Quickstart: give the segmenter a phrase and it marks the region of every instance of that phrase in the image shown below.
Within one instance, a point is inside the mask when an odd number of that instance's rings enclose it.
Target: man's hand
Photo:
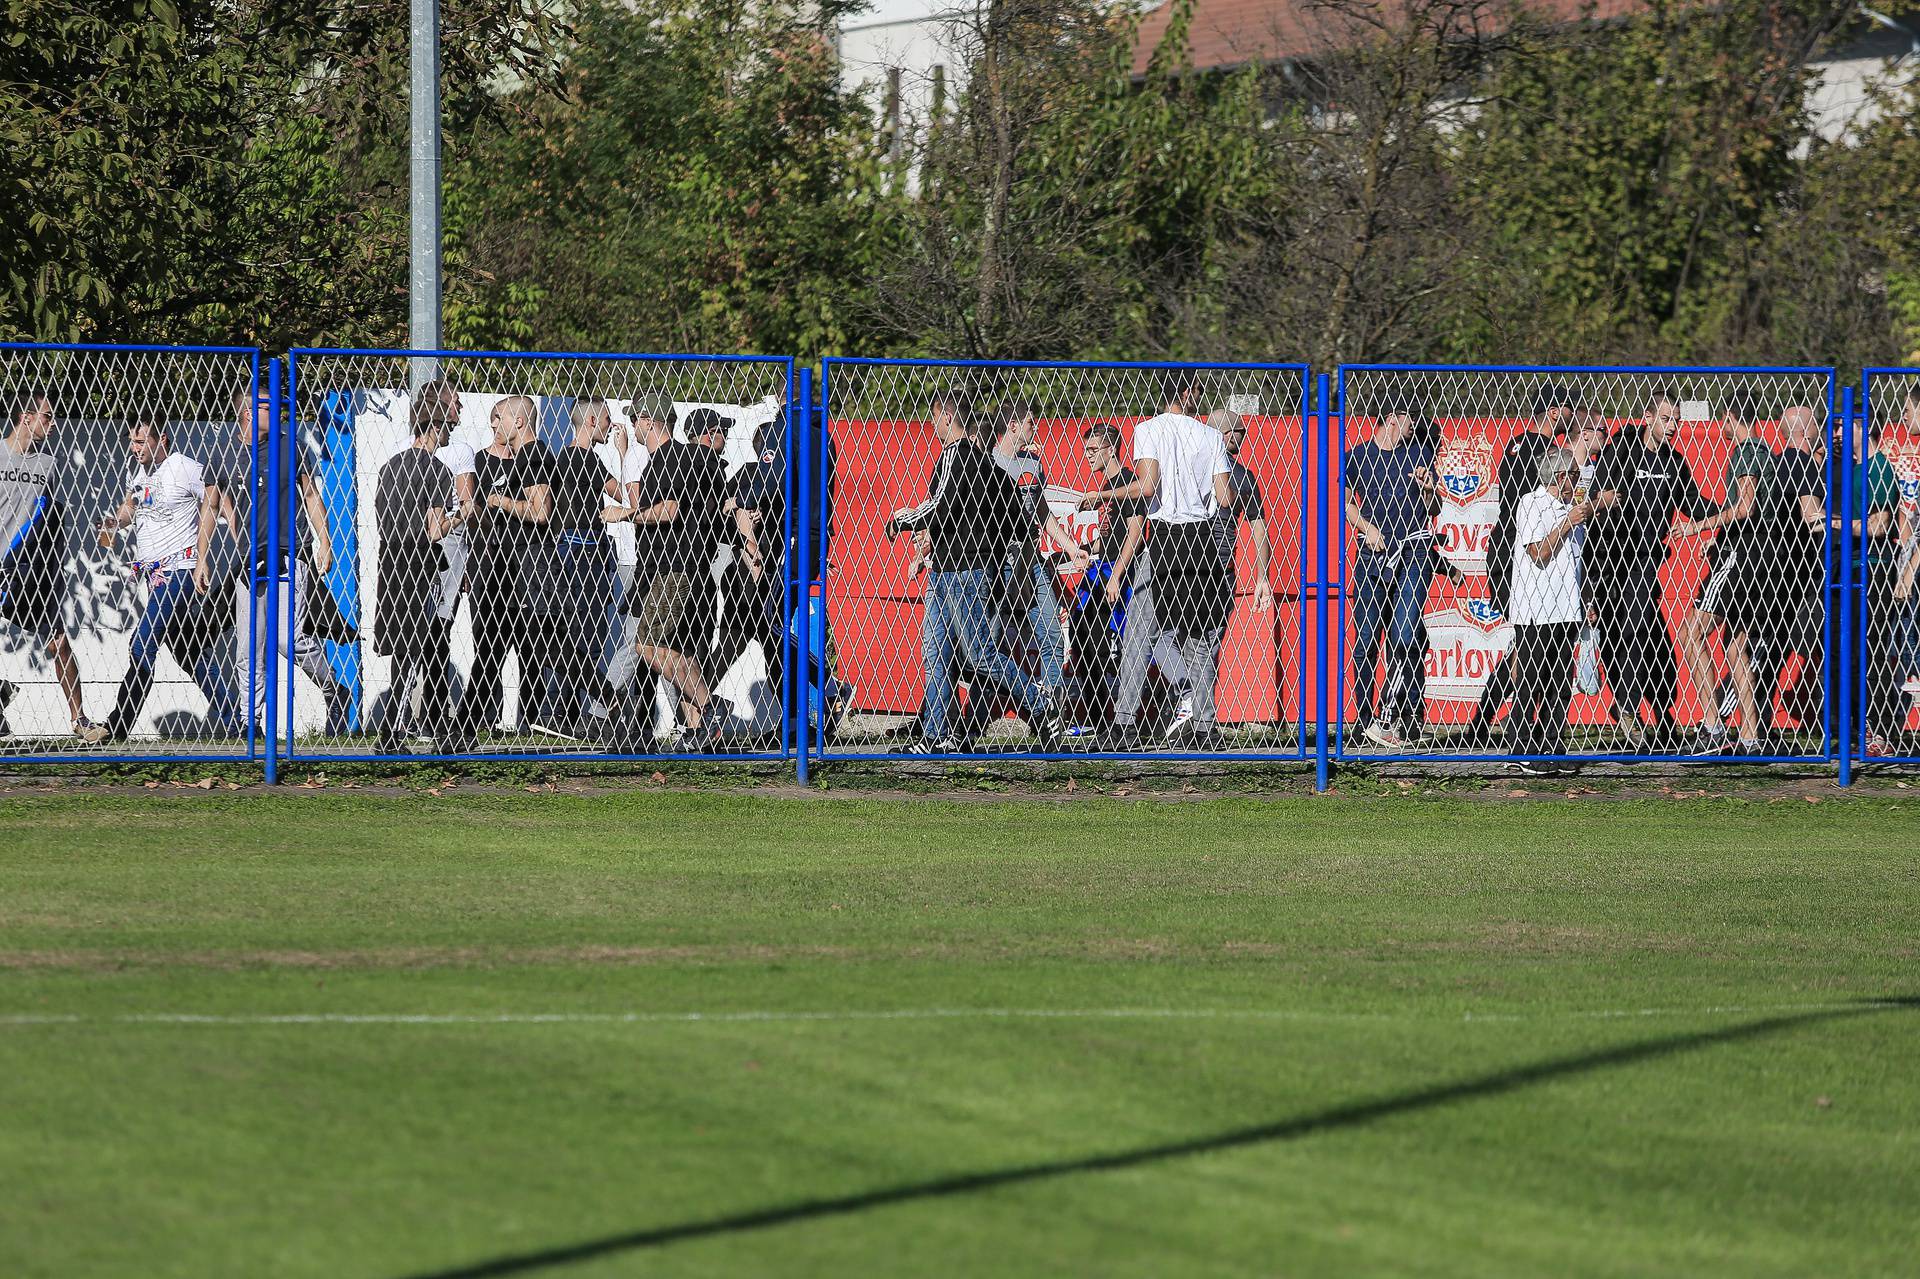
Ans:
[[[1700,530],[1699,524],[1694,521],[1685,521],[1671,528],[1669,536],[1671,540],[1682,540],[1693,537],[1699,534]]]
[[[929,561],[926,557],[916,554],[909,564],[907,574],[909,582],[916,580],[926,571],[929,565]]]
[[[1105,587],[1104,595],[1109,606],[1118,605],[1122,597],[1123,585],[1119,574],[1115,573],[1109,577]]]
[[[323,576],[329,572],[332,564],[332,550],[326,538],[315,538],[312,542],[313,549],[312,553],[315,571]]]
[[[1267,612],[1274,607],[1274,594],[1273,589],[1269,581],[1263,578],[1256,582],[1253,592],[1254,611],[1259,612]]]
[[[1077,546],[1071,546],[1066,549],[1066,558],[1070,567],[1077,571],[1084,571],[1091,563],[1091,556],[1084,548]]]
[[[1411,473],[1416,486],[1424,491],[1433,489],[1435,482],[1434,471],[1428,466],[1423,465],[1414,467]]]
[[[1581,502],[1572,505],[1569,509],[1566,519],[1570,528],[1579,526],[1589,519],[1593,511],[1592,503],[1586,502]]]
[[[206,559],[202,558],[196,561],[192,575],[193,584],[197,593],[203,596],[207,594],[210,587],[210,570]]]
[[[1596,511],[1608,510],[1617,503],[1620,496],[1618,492],[1609,490],[1600,494],[1591,501]]]
[[[1360,534],[1361,541],[1368,549],[1377,553],[1384,552],[1386,545],[1384,537],[1377,528],[1369,527],[1362,530]]]
[[[1104,490],[1085,493],[1076,504],[1076,510],[1091,510],[1111,500]]]
[[[503,494],[495,492],[490,492],[487,497],[485,505],[489,509],[499,509],[504,510],[509,499]]]

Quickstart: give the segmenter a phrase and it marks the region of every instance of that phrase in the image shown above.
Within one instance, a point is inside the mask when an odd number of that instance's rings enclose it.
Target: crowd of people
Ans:
[[[905,754],[952,754],[972,751],[997,713],[1010,707],[1028,722],[1026,749],[1051,754],[1076,744],[1118,754],[1168,747],[1199,752],[1222,749],[1215,697],[1220,650],[1235,599],[1235,553],[1240,521],[1251,524],[1256,558],[1253,608],[1271,611],[1270,548],[1259,484],[1236,456],[1247,431],[1242,415],[1222,407],[1202,418],[1201,387],[1191,372],[1169,372],[1159,380],[1160,412],[1133,427],[1131,466],[1122,460],[1124,432],[1111,421],[1085,426],[1081,439],[1089,486],[1078,507],[1098,514],[1091,542],[1083,547],[1051,510],[1032,406],[1014,399],[983,408],[963,389],[936,395],[929,413],[940,447],[923,502],[892,512],[884,534],[912,538],[911,579],[925,575],[921,654],[924,695]],[[1149,678],[1156,671],[1169,704],[1148,732],[1143,725]],[[1072,599],[1064,634],[1059,594]],[[1056,553],[1079,582],[1066,583]],[[1072,663],[1062,660],[1070,634]]]
[[[1868,608],[1854,649],[1866,662],[1865,698],[1845,679],[1870,755],[1889,754],[1907,722],[1906,678],[1920,672],[1912,588],[1920,553],[1876,424],[1847,440],[1860,469],[1852,511],[1829,518],[1825,413],[1802,404],[1778,412],[1779,452],[1756,431],[1756,407],[1738,400],[1716,406],[1712,421],[1724,448],[1719,501],[1712,500],[1674,441],[1683,401],[1667,387],[1650,389],[1636,417],[1611,430],[1606,417],[1568,388],[1547,386],[1533,399],[1531,415],[1498,462],[1498,514],[1488,543],[1487,586],[1491,604],[1513,627],[1513,643],[1493,671],[1464,730],[1437,743],[1426,716],[1424,613],[1433,578],[1438,428],[1414,399],[1388,399],[1372,437],[1348,450],[1345,467],[1346,515],[1356,539],[1350,578],[1355,735],[1389,751],[1436,745],[1531,759],[1522,769],[1555,771],[1568,750],[1569,708],[1576,687],[1607,697],[1613,735],[1583,748],[1589,753],[1790,755],[1777,724],[1818,734],[1823,724],[1828,547],[1848,523],[1866,575]],[[1708,568],[1686,608],[1671,609],[1664,569],[1686,542],[1698,546]],[[1910,428],[1920,429],[1920,397],[1908,396],[1902,413]],[[1683,663],[1697,696],[1682,706],[1679,673]]]
[[[390,755],[427,736],[442,753],[469,754],[501,726],[507,658],[519,661],[519,721],[507,730],[638,754],[658,750],[653,707],[663,685],[678,708],[669,747],[692,753],[763,746],[762,734],[711,689],[752,644],[761,646],[774,703],[780,704],[784,662],[785,420],[778,416],[757,430],[757,458],[729,475],[720,455],[733,422],[711,408],[680,414],[665,393],[640,395],[628,407],[630,434],[599,395],[571,401],[571,441],[557,452],[539,438],[536,401],[512,394],[492,406],[490,444],[478,451],[452,438],[461,413],[459,392],[442,380],[416,390],[409,408],[411,443],[380,466],[372,502],[379,543],[371,598],[371,649],[392,662],[387,694],[359,725]],[[0,450],[0,617],[45,647],[68,703],[73,737],[85,745],[124,742],[140,723],[163,646],[201,689],[207,734],[234,738],[260,728],[271,671],[264,645],[277,628],[279,661],[297,664],[322,695],[329,738],[350,733],[354,699],[329,659],[325,642],[363,639],[324,584],[334,551],[334,524],[313,460],[293,441],[269,448],[270,411],[247,389],[234,396],[234,425],[204,459],[176,447],[169,422],[140,415],[128,426],[129,480],[96,532],[101,550],[121,549],[133,572],[138,613],[113,709],[101,723],[89,718],[60,600],[71,590],[57,460],[45,446],[57,423],[52,395],[38,388],[15,397]],[[465,599],[474,649],[464,677],[456,672],[450,639]],[[254,491],[284,493],[277,537],[251,509]],[[616,561],[610,530],[633,528],[634,562]],[[0,681],[0,732],[18,685]],[[599,456],[608,443],[619,461],[618,475]]]
[[[235,395],[233,421],[198,458],[177,446],[167,420],[136,415],[127,426],[128,480],[94,531],[131,566],[137,615],[110,712],[93,720],[61,601],[75,590],[54,453],[57,404],[44,389],[12,396],[0,445],[0,619],[45,652],[80,744],[125,742],[142,718],[163,648],[201,689],[208,733],[234,738],[259,729],[273,661],[298,667],[321,693],[330,737],[358,728],[390,755],[425,737],[442,753],[470,754],[501,731],[508,658],[519,665],[518,723],[507,730],[630,753],[655,751],[660,692],[674,708],[670,747],[700,753],[755,744],[753,723],[713,689],[757,645],[776,706],[784,683],[785,419],[758,428],[755,460],[729,474],[721,456],[733,422],[711,408],[681,413],[664,392],[634,397],[621,424],[599,395],[573,398],[565,448],[542,441],[536,401],[514,394],[493,402],[485,448],[456,441],[461,396],[447,381],[431,381],[409,398],[410,444],[380,465],[372,501],[378,548],[366,641],[391,663],[386,696],[358,711],[323,642],[363,639],[324,584],[337,543],[315,462],[294,441],[269,449],[270,413],[248,390]],[[1717,501],[1674,442],[1684,402],[1657,387],[1618,425],[1569,388],[1545,386],[1499,458],[1485,592],[1513,635],[1462,726],[1429,721],[1427,605],[1436,575],[1465,580],[1438,548],[1440,427],[1414,398],[1388,396],[1344,461],[1353,724],[1349,738],[1391,751],[1438,747],[1554,764],[1569,753],[1569,709],[1576,690],[1599,696],[1598,732],[1572,753],[1774,756],[1825,722],[1828,548],[1849,532],[1867,599],[1852,645],[1865,680],[1836,679],[1871,756],[1898,750],[1906,734],[1909,680],[1920,675],[1920,540],[1874,422],[1841,441],[1858,465],[1852,509],[1829,516],[1826,414],[1802,404],[1768,414],[1779,450],[1757,429],[1757,406],[1737,399],[1711,407],[1721,443]],[[898,749],[909,754],[967,753],[1007,713],[1027,722],[1026,750],[1222,750],[1217,705],[1222,643],[1236,602],[1236,546],[1243,521],[1253,534],[1252,609],[1273,610],[1272,553],[1261,486],[1238,456],[1248,423],[1230,408],[1207,405],[1192,372],[1161,375],[1159,412],[1131,428],[1100,420],[1075,429],[1086,472],[1075,516],[1053,510],[1032,406],[1012,398],[986,407],[956,388],[928,406],[940,449],[922,502],[892,512],[884,536],[911,538],[910,579],[922,578],[921,705]],[[1674,608],[1669,562],[1690,542],[1706,562],[1685,608]],[[463,600],[474,644],[464,673],[450,650]],[[283,494],[276,531],[250,508],[266,485]],[[1900,406],[1906,431],[1920,435],[1920,392]],[[0,679],[0,732],[19,686]],[[632,557],[614,555],[613,529],[631,528]],[[1279,698],[1264,720],[1285,737]]]

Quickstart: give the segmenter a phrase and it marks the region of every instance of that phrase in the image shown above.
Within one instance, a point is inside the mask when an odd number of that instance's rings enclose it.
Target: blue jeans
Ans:
[[[1034,602],[1026,617],[1039,652],[1042,684],[1049,690],[1059,690],[1064,681],[1064,642],[1054,585],[1056,575],[1048,561],[1038,560],[1031,567],[1034,583]]]
[[[190,566],[153,575],[147,602],[130,640],[129,664],[108,725],[118,733],[128,733],[144,708],[162,643],[166,644],[192,675],[208,700],[207,721],[212,725],[231,734],[243,732],[238,696],[218,653],[221,647],[206,634],[208,628],[197,616],[202,603],[196,596]]]
[[[998,683],[1013,694],[1023,708],[1036,712],[1045,705],[1045,694],[996,644],[988,593],[989,569],[929,573],[926,590],[923,629],[923,667],[925,674],[925,693],[920,728],[925,739],[935,742],[946,735],[956,659],[982,680]],[[983,695],[984,690],[975,685],[975,696]]]
[[[1361,718],[1418,722],[1424,716],[1423,615],[1430,575],[1426,546],[1401,545],[1397,555],[1361,550],[1354,561],[1351,590],[1351,613],[1355,630],[1353,665],[1356,701]],[[1385,631],[1387,685],[1376,717],[1373,708],[1381,632]]]

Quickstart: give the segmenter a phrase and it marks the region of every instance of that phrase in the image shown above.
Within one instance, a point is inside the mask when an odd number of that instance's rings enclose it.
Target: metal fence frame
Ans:
[[[815,430],[825,454],[832,446],[832,389],[836,367],[882,367],[1286,372],[1301,377],[1299,443],[1304,471],[1295,528],[1300,585],[1294,660],[1280,667],[1294,681],[1299,703],[1288,750],[993,753],[922,757],[934,761],[1225,761],[1316,764],[1316,786],[1325,789],[1335,766],[1437,762],[1493,765],[1524,760],[1558,763],[1834,764],[1842,786],[1864,765],[1920,765],[1913,749],[1871,758],[1866,755],[1867,726],[1852,710],[1869,696],[1867,664],[1854,641],[1871,608],[1850,519],[1861,471],[1848,446],[1829,450],[1826,466],[1828,516],[1837,526],[1827,540],[1823,749],[1820,753],[1712,758],[1624,752],[1550,756],[1444,752],[1350,753],[1345,737],[1348,589],[1345,452],[1347,375],[1351,372],[1552,375],[1788,375],[1824,377],[1829,436],[1871,427],[1878,381],[1920,377],[1920,367],[1863,367],[1859,387],[1841,387],[1834,368],[1815,366],[1645,366],[1355,363],[1317,374],[1305,364],[1144,361],[979,361],[829,357],[817,374],[788,357],[569,352],[418,351],[399,348],[297,348],[270,360],[255,347],[142,344],[0,342],[0,351],[245,356],[254,400],[270,405],[268,454],[251,458],[255,490],[247,535],[252,589],[261,587],[259,539],[267,539],[266,563],[278,564],[280,512],[297,496],[268,483],[296,427],[295,400],[301,359],[348,356],[443,360],[475,359],[774,365],[785,369],[786,545],[782,578],[785,668],[779,750],[721,754],[618,753],[578,750],[401,755],[301,749],[290,704],[281,705],[280,679],[295,688],[293,655],[250,672],[243,695],[250,706],[254,682],[270,669],[264,724],[250,724],[244,750],[210,752],[81,748],[18,756],[20,764],[261,764],[270,784],[283,763],[518,760],[528,762],[673,760],[792,763],[803,784],[818,762],[893,760],[888,753],[834,750],[812,719],[830,677],[809,616],[815,587],[822,614],[828,608],[827,530],[812,530],[813,511],[826,508],[831,480],[826,456],[816,456]],[[266,608],[266,652],[278,656],[279,609]]]
[[[477,761],[498,762],[788,762],[800,757],[805,719],[790,712],[798,672],[804,672],[808,651],[793,627],[795,554],[786,554],[783,572],[783,643],[787,672],[784,680],[779,750],[706,754],[659,752],[624,753],[601,750],[517,751],[386,755],[376,752],[308,751],[298,748],[291,705],[287,706],[275,754],[285,763],[313,763]],[[784,479],[787,524],[782,533],[790,546],[793,540],[798,477],[802,465],[794,455],[795,420],[802,408],[796,399],[795,359],[789,356],[712,356],[654,353],[528,352],[315,347],[291,349],[285,358],[287,375],[274,400],[274,466],[278,466],[278,450],[293,438],[299,362],[303,359],[343,357],[400,358],[429,361],[487,359],[523,361],[726,364],[756,364],[784,368],[787,460]],[[288,679],[289,703],[296,683],[292,646],[269,688],[270,707],[282,673]],[[274,493],[272,563],[278,565],[279,502],[298,501],[292,487],[286,493]],[[298,487],[296,470],[289,467],[289,485]],[[278,607],[266,610],[277,623]]]
[[[1300,377],[1299,428],[1302,465],[1311,457],[1315,441],[1314,378],[1309,364],[1294,362],[1259,363],[1158,361],[1089,361],[897,359],[862,357],[828,357],[823,360],[818,404],[819,428],[827,453],[832,451],[832,387],[835,368],[871,367],[1060,370],[1122,370],[1146,373],[1188,371],[1294,373]],[[1110,753],[1095,751],[1001,751],[915,756],[919,761],[946,762],[1136,761],[1305,763],[1312,760],[1307,737],[1306,697],[1308,588],[1308,536],[1313,524],[1309,476],[1302,476],[1302,506],[1297,514],[1298,562],[1302,586],[1296,633],[1296,658],[1291,671],[1300,693],[1292,750],[1197,752],[1175,750]],[[896,754],[868,751],[831,750],[822,733],[812,744],[814,762],[902,761]],[[828,549],[823,530],[813,568],[822,587],[820,606],[825,613]],[[822,464],[811,477],[822,512],[827,508],[831,478]]]
[[[263,763],[269,781],[274,780],[275,766],[271,717],[265,725],[254,724],[251,714],[254,673],[249,679],[245,695],[248,715],[247,746],[243,752],[138,751],[95,748],[18,756],[16,762],[24,764],[116,764],[123,765],[192,763],[221,764]],[[194,345],[76,343],[0,342],[0,352],[55,352],[115,354],[219,355],[248,357],[250,365],[250,386],[257,405],[262,392],[262,353],[257,347]],[[254,503],[246,549],[251,560],[257,562],[258,510]],[[261,458],[252,457],[253,481],[257,493],[261,474]],[[251,571],[257,583],[257,564]]]
[[[1823,748],[1820,754],[1698,757],[1671,754],[1605,752],[1589,754],[1527,755],[1431,751],[1349,755],[1345,738],[1348,632],[1347,519],[1345,514],[1347,431],[1346,380],[1350,372],[1680,376],[1690,375],[1824,376],[1827,391],[1827,430],[1843,419],[1837,413],[1837,370],[1824,366],[1598,366],[1598,365],[1342,363],[1337,371],[1330,413],[1337,418],[1335,466],[1337,485],[1322,515],[1331,525],[1322,541],[1338,558],[1330,592],[1336,602],[1332,624],[1338,647],[1322,656],[1335,661],[1335,701],[1320,723],[1323,737],[1332,736],[1334,761],[1340,764],[1477,763],[1491,765],[1538,761],[1538,764],[1661,763],[1695,762],[1703,764],[1818,764],[1845,758],[1836,748],[1833,650],[1836,628],[1832,596],[1836,550],[1831,536],[1827,540],[1828,607],[1826,608],[1822,684],[1824,701]],[[1827,510],[1831,522],[1835,510],[1834,460],[1830,450],[1827,464]]]

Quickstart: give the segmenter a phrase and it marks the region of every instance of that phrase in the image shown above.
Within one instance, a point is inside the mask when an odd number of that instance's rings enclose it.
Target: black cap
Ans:
[[[1408,392],[1394,392],[1385,396],[1382,416],[1405,414],[1416,422],[1424,421],[1426,417],[1425,404],[1415,395]]]
[[[1533,401],[1533,416],[1540,417],[1555,408],[1580,408],[1580,399],[1576,392],[1569,388],[1548,383],[1536,392]]]
[[[730,420],[711,408],[697,408],[688,413],[684,420],[686,437],[690,440],[715,432],[726,435],[732,424]]]

